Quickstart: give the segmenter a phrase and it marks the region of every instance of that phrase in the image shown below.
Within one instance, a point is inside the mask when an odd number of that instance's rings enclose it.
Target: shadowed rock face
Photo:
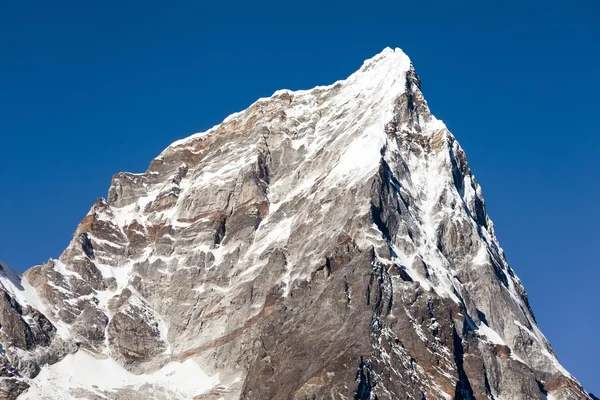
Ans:
[[[578,382],[563,369],[536,324],[523,286],[507,263],[488,216],[480,188],[470,170],[464,152],[442,122],[432,116],[421,92],[421,83],[408,58],[399,50],[386,49],[343,82],[306,91],[279,91],[209,130],[172,144],[154,160],[144,174],[116,174],[106,200],[99,199],[79,225],[70,244],[59,259],[31,269],[0,298],[4,387],[12,386],[24,398],[93,398],[300,399],[590,399]],[[126,370],[149,377],[146,385],[123,383],[109,388],[76,381],[64,383],[55,376],[75,351],[118,362]],[[192,360],[213,382],[187,392],[159,386],[150,377]],[[48,372],[35,377],[44,363]]]

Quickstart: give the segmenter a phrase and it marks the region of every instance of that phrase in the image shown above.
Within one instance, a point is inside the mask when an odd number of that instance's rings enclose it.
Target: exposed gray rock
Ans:
[[[7,400],[13,400],[17,399],[19,395],[28,389],[29,385],[22,380],[13,378],[6,378],[2,377],[0,380],[0,399]]]
[[[7,266],[0,262],[0,398],[14,398],[30,386],[21,378],[34,378],[39,372],[42,365],[49,363],[53,363],[61,359],[67,354],[76,351],[76,346],[71,342],[60,337],[55,326],[47,319],[45,315],[35,308],[32,293],[27,293],[26,289],[22,284],[19,276]]]
[[[147,361],[151,360],[156,356],[162,354],[166,348],[166,344],[161,337],[159,326],[151,310],[144,305],[138,305],[127,302],[127,304],[120,307],[119,311],[114,314],[110,320],[106,331],[111,349],[111,355],[132,369]]]

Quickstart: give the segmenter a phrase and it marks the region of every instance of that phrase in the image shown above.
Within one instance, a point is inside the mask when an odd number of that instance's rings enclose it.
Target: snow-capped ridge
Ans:
[[[404,75],[409,68],[412,68],[412,63],[408,56],[399,48],[386,47],[378,54],[364,61],[361,67],[348,78],[340,80],[328,85],[316,86],[310,89],[280,89],[275,91],[271,96],[260,98],[248,107],[249,108],[261,103],[270,101],[274,98],[284,95],[291,96],[299,96],[308,95],[317,92],[329,90],[337,86],[341,86],[349,84],[355,84],[358,80],[363,80],[365,85],[369,85],[369,75],[374,75],[374,69],[382,71],[387,75],[396,75],[398,79],[403,85]],[[233,112],[220,123],[205,131],[196,133],[171,143],[167,149],[184,145],[198,139],[202,139],[215,132],[223,124],[234,119],[239,116],[242,112]]]

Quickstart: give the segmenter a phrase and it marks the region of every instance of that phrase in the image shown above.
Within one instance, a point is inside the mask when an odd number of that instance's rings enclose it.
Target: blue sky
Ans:
[[[466,150],[469,162],[483,188],[489,211],[509,261],[527,288],[537,319],[563,364],[591,391],[600,392],[599,344],[600,218],[600,133],[598,128],[600,81],[600,5],[597,1],[521,2],[430,1],[424,6],[419,2],[257,1],[96,2],[58,1],[1,2],[0,8],[0,134],[2,194],[0,198],[0,257],[19,271],[58,256],[68,243],[77,224],[97,197],[106,195],[112,174],[121,171],[143,172],[150,160],[171,142],[219,123],[224,117],[281,88],[302,89],[344,78],[386,46],[401,47],[411,57],[423,82],[423,91],[435,115],[444,120]]]

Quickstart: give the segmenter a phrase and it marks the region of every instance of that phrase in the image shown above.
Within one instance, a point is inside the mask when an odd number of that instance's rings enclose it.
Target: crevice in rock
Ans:
[[[355,381],[358,381],[358,385],[354,393],[354,400],[372,400],[371,395],[372,390],[374,386],[372,368],[370,364],[364,362],[363,357],[361,357],[358,369],[356,375]],[[377,395],[375,395],[374,400],[378,399]]]
[[[347,278],[348,277],[344,276],[344,290],[346,298],[346,302],[348,306],[351,302],[351,298],[349,292],[349,287],[348,283]]]
[[[453,183],[459,194],[464,203],[464,181],[463,174],[459,165],[456,159],[456,156],[451,146],[449,146],[449,150],[452,170]],[[465,208],[468,213],[468,209],[465,206]]]
[[[529,314],[533,320],[534,323],[537,324],[537,321],[532,308],[531,307],[528,297],[526,293],[525,293],[521,296],[529,312]],[[523,308],[524,307],[520,306],[521,310],[525,316],[527,314]]]
[[[319,272],[324,270],[325,276],[327,278],[331,275],[332,271],[331,260],[329,257],[325,257],[325,262],[318,267],[316,271]]]
[[[94,259],[94,250],[91,239],[90,238],[88,233],[84,232],[79,235],[79,241],[81,244],[82,249],[86,256],[87,256],[91,259]]]
[[[215,231],[214,244],[215,246],[220,245],[227,232],[227,217],[223,215],[220,219],[218,223]]]
[[[491,263],[493,270],[495,274],[504,286],[507,288],[509,287],[508,278],[506,274],[504,272],[501,266],[493,259],[491,259]]]
[[[391,312],[393,307],[394,298],[393,294],[393,290],[390,290],[390,294],[388,302],[387,310],[387,314],[388,316]]]
[[[453,183],[461,198],[462,199],[463,207],[468,216],[476,222],[479,236],[483,238],[481,227],[489,228],[487,222],[487,212],[484,201],[476,194],[473,199],[474,203],[474,208],[475,216],[471,211],[467,205],[465,197],[464,177],[471,174],[464,152],[460,151],[457,155],[453,149],[450,145],[448,149],[452,167],[452,171]],[[472,177],[472,184],[477,184]]]
[[[483,226],[487,229],[488,228],[486,219],[487,213],[485,208],[485,204],[483,202],[479,197],[480,196],[475,196],[474,200],[475,204],[476,222],[477,222],[479,226]]]
[[[373,219],[373,221],[376,225],[383,235],[385,240],[389,243],[391,240],[391,238],[389,230],[386,224],[383,222],[382,217],[382,209],[378,207],[373,204],[371,204],[371,212]]]
[[[230,192],[229,192],[225,205],[225,209],[229,217],[230,216],[233,214],[234,208],[233,210],[233,205],[231,204],[231,200],[233,196],[234,192],[232,191]]]
[[[379,271],[379,273],[377,277],[377,292],[375,293],[374,312],[377,316],[381,315],[381,309],[383,293],[382,286],[382,280],[381,271]]]
[[[489,326],[485,313],[484,313],[478,309],[476,310],[478,319],[486,325],[488,325]]]
[[[490,385],[487,371],[484,364],[483,368],[484,382],[484,386],[489,399],[493,399],[494,398],[492,394],[491,386]]]
[[[395,177],[388,163],[382,158],[379,169],[378,176],[373,183],[371,190],[371,214],[373,221],[382,234],[383,238],[387,243],[390,254],[395,257],[392,243],[400,222],[400,216],[403,212],[402,206],[408,211],[408,205],[402,197],[400,189],[400,183]]]
[[[371,277],[368,291],[369,295],[371,291],[370,286],[374,283],[376,283],[376,288],[375,299],[373,307],[374,314],[377,316],[381,315],[387,299],[385,307],[388,315],[393,305],[393,291],[391,278],[384,266],[375,264]]]
[[[393,265],[388,271],[388,275],[391,272],[393,275],[399,277],[402,281],[407,282],[412,282],[414,281],[409,274],[405,266],[403,266]]]
[[[457,368],[458,378],[455,388],[455,395],[454,400],[474,400],[472,388],[467,375],[464,369],[464,350],[461,337],[457,334],[456,327],[453,327],[454,360]]]
[[[543,383],[537,380],[536,379],[536,383],[539,389],[542,396],[542,398],[546,399],[548,394],[547,390],[545,388]]]

